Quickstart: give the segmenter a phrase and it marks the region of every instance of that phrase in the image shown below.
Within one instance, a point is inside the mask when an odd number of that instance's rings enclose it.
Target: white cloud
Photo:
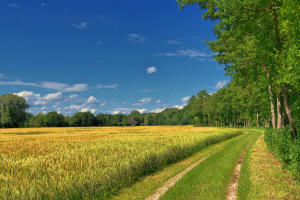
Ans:
[[[157,105],[158,104],[161,103],[161,100],[156,100]]]
[[[90,112],[94,114],[96,111],[96,109],[90,109]]]
[[[128,40],[131,42],[136,42],[141,43],[145,41],[145,37],[135,33],[129,33],[128,36]]]
[[[70,85],[63,83],[55,82],[51,82],[45,81],[38,85],[36,86],[47,89],[51,89],[66,92],[75,92],[84,91],[88,89],[88,85],[86,84],[76,84]]]
[[[120,113],[120,111],[119,110],[115,110],[111,113],[114,115],[116,115]]]
[[[64,83],[47,81],[37,82],[25,82],[21,80],[2,80],[1,82],[0,80],[0,85],[22,86],[36,87],[41,88],[55,90],[63,92],[75,92],[84,91],[88,89],[89,89],[88,84],[83,83],[75,84],[68,84]],[[5,78],[4,74],[0,73],[0,79],[3,78]]]
[[[93,96],[90,96],[87,101],[87,103],[93,103],[97,102],[97,98]]]
[[[139,102],[144,103],[149,103],[153,100],[152,99],[151,97],[147,97],[147,98],[140,99]]]
[[[165,110],[167,108],[158,108],[151,110],[151,113],[159,113]]]
[[[147,98],[143,98],[139,100],[138,101],[138,102],[133,104],[133,106],[140,106],[151,102],[152,100],[152,98],[150,97],[145,97]]]
[[[14,3],[10,3],[9,2],[8,7],[16,8],[20,8],[22,6],[19,4]]]
[[[45,106],[44,105],[41,109],[42,111],[47,110],[47,107]]]
[[[226,81],[219,81],[215,87],[215,89],[220,89],[224,87],[224,85],[225,87],[228,81],[224,80]]]
[[[15,94],[24,98],[27,102],[27,103],[31,104],[35,104],[35,102],[40,101],[42,99],[40,94],[35,94],[34,92],[30,91],[21,91],[23,92],[15,93]]]
[[[206,53],[201,52],[197,50],[189,49],[186,50],[182,49],[183,50],[179,50],[175,52],[169,52],[157,54],[155,54],[153,55],[160,56],[168,56],[172,57],[177,56],[182,56],[191,58],[195,58],[200,59],[200,58],[204,60],[204,59],[206,60],[211,59],[211,55],[210,55]]]
[[[119,85],[118,84],[114,84],[108,85],[98,84],[96,87],[96,88],[101,89],[114,89],[118,87]]]
[[[43,98],[46,100],[54,100],[60,98],[61,98],[62,94],[62,92],[58,92],[56,93],[52,93],[48,94]]]
[[[126,107],[122,107],[120,108],[116,108],[112,111],[109,113],[114,114],[121,114],[119,113],[126,114],[130,114],[128,113],[134,109]]]
[[[87,112],[91,109],[87,108],[83,108],[79,111],[82,112]]]
[[[70,105],[68,108],[72,110],[78,110],[82,109],[82,105]]]
[[[107,103],[105,100],[104,102],[100,103],[100,106],[103,107],[108,104]]]
[[[53,104],[53,108],[56,108],[61,105],[60,104],[58,101],[54,106]]]
[[[88,85],[86,84],[78,84],[70,85],[63,83],[56,82],[52,82],[44,81],[40,83],[36,83],[19,81],[18,80],[16,81],[0,81],[0,85],[4,85],[23,86],[28,86],[37,87],[41,88],[48,89],[56,90],[64,92],[70,92],[75,91],[73,92],[83,91],[88,89]]]
[[[176,40],[168,40],[166,43],[166,44],[171,45],[177,45],[181,44],[180,40],[178,39],[174,39]]]
[[[141,109],[136,109],[138,112],[143,113],[147,111],[147,109],[143,108]]]
[[[176,105],[172,107],[175,108],[180,109],[180,110],[184,108],[187,104],[182,104],[184,105]]]
[[[19,96],[24,97],[28,104],[29,103],[31,105],[36,105],[34,106],[41,105],[46,105],[52,102],[53,101],[58,99],[62,97],[62,93],[61,92],[55,93],[50,93],[44,96],[41,96],[41,94],[35,93],[31,91],[21,91],[23,92],[15,93],[15,94]]]
[[[147,69],[147,73],[150,74],[157,72],[157,68],[154,66],[149,67]]]
[[[151,102],[152,100],[152,98],[150,97],[145,97],[147,98],[143,98],[139,100],[138,99],[138,103],[134,103],[133,106],[138,106],[146,104]]]
[[[70,99],[77,98],[79,96],[76,94],[71,95],[69,97]]]
[[[182,98],[182,102],[187,102],[190,98],[190,96],[187,96]]]
[[[72,27],[78,29],[87,29],[88,23],[86,22],[82,22],[79,24],[72,24]]]
[[[38,87],[38,84],[34,83],[28,83],[21,81],[0,81],[0,85],[11,85],[18,86],[16,85],[23,86],[29,86]]]
[[[62,90],[65,92],[75,92],[84,91],[88,89],[88,85],[86,84],[74,84],[74,85],[66,87],[66,88]]]

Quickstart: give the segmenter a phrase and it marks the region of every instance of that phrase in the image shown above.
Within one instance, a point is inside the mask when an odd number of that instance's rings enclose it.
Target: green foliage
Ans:
[[[279,130],[268,129],[265,133],[265,142],[267,143],[269,151],[273,153],[276,157],[278,157],[285,167],[290,170],[295,177],[299,180],[300,180],[300,140],[299,136],[294,142],[290,138],[289,132],[287,129]]]
[[[200,126],[200,120],[199,116],[195,116],[194,119],[194,125],[196,126]]]
[[[138,111],[134,110],[136,111],[132,111],[129,115],[129,117],[135,121],[136,123],[137,121],[137,125],[141,125],[144,121],[142,114]]]
[[[26,103],[24,98],[13,94],[8,94],[6,95],[0,96],[0,127],[10,128],[15,127],[23,127],[25,122],[27,118],[26,110],[29,106]]]
[[[55,112],[50,112],[45,115],[45,125],[48,127],[63,127],[65,126],[65,122],[64,115],[58,113],[54,111]]]
[[[97,118],[90,112],[77,112],[71,117],[70,122],[70,126],[81,127],[96,126],[97,124]]]

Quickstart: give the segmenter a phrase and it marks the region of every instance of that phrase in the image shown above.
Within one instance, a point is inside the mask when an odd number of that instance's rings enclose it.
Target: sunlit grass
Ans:
[[[250,153],[249,157],[249,161],[245,163],[247,169],[243,173],[244,178],[241,181],[241,185],[242,187],[239,192],[239,199],[247,199],[251,200],[262,199],[279,199],[300,200],[300,184],[295,181],[292,175],[289,171],[282,169],[278,160],[271,154],[267,150],[267,148],[262,135],[257,141]]]
[[[236,129],[206,128],[197,128],[190,126],[179,126],[171,127],[165,126],[163,127],[116,127],[94,128],[40,128],[18,129],[0,129],[0,199],[44,199],[105,198],[116,192],[121,188],[136,182],[140,178],[168,164],[188,156],[194,152],[209,145],[241,133]]]

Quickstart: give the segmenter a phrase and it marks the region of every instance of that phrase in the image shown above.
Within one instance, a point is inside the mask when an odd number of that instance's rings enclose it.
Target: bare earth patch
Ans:
[[[250,142],[242,153],[240,157],[237,165],[234,171],[234,176],[231,184],[228,190],[227,199],[228,200],[237,200],[238,183],[238,182],[240,175],[242,164],[245,154],[248,151],[249,145],[252,143]]]

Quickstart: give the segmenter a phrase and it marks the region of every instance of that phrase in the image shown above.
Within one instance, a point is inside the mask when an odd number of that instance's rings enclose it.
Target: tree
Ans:
[[[44,127],[46,126],[44,114],[41,112],[37,114],[37,115],[30,118],[29,125],[31,127]]]
[[[132,111],[129,115],[130,118],[137,122],[137,125],[140,125],[145,122],[144,121],[142,114],[138,111],[136,110],[134,111]]]
[[[97,120],[95,116],[90,112],[76,112],[71,118],[70,122],[70,126],[86,127],[91,126],[96,126],[97,124]]]
[[[105,126],[110,125],[109,122],[109,116],[105,114],[99,114],[95,117],[97,118],[97,122],[98,126]]]
[[[225,69],[233,78],[238,77],[246,79],[253,79],[260,82],[265,82],[268,87],[270,103],[270,111],[272,118],[272,126],[276,129],[275,98],[277,101],[277,115],[281,117],[280,108],[280,97],[282,96],[287,117],[288,117],[291,130],[291,135],[294,139],[297,135],[294,123],[294,118],[290,108],[293,103],[290,102],[290,96],[294,95],[300,81],[299,68],[300,59],[299,28],[299,1],[288,0],[284,1],[280,0],[268,0],[264,1],[256,0],[245,0],[241,1],[231,0],[222,1],[208,0],[177,0],[182,7],[187,4],[198,3],[202,9],[206,9],[203,18],[208,19],[217,20],[214,30],[217,37],[217,41],[207,42],[215,54],[215,59],[221,63],[226,65]],[[265,75],[260,77],[259,73]]]
[[[55,112],[50,112],[45,115],[44,118],[45,125],[48,127],[61,127],[65,126],[65,120],[64,115],[58,113],[54,111]]]
[[[23,127],[25,122],[27,118],[26,110],[29,106],[28,104],[27,106],[25,99],[22,97],[12,94],[8,94],[6,95],[0,96],[0,123],[2,127],[10,128],[15,127]]]

